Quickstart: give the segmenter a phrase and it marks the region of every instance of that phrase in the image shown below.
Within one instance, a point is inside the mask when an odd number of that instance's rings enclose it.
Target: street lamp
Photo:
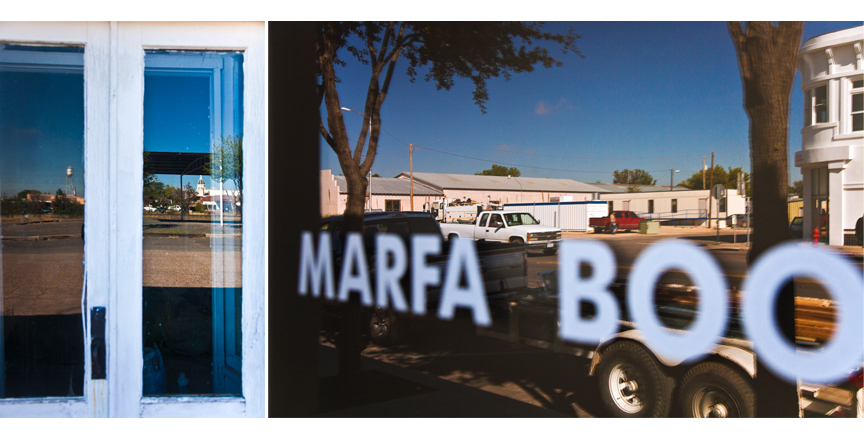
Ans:
[[[670,169],[670,191],[673,191],[674,183],[674,173],[678,173],[681,171],[679,170]]]
[[[519,199],[520,203],[522,201],[521,196],[522,198],[522,191],[523,191],[522,187],[521,182],[518,181],[518,179],[514,179],[520,186],[520,195]],[[508,174],[508,180],[511,179],[511,175]]]

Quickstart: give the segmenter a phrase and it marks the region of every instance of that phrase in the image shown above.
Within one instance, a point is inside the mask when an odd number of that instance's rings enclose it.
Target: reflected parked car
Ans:
[[[790,234],[797,239],[803,239],[803,217],[795,217],[790,224],[789,227]]]

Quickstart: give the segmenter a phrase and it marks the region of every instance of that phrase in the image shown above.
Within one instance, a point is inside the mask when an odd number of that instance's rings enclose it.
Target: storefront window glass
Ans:
[[[143,392],[145,396],[174,395],[241,395],[242,221],[242,85],[243,55],[238,53],[147,51],[145,58],[143,221]]]
[[[43,47],[0,44],[0,280],[0,398],[79,397],[83,392],[84,360],[84,339],[82,325],[82,299],[84,248],[84,102],[83,47]]]

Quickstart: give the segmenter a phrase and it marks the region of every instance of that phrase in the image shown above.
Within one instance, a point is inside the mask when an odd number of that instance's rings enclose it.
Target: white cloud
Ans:
[[[545,114],[549,114],[551,111],[545,102],[541,101],[537,103],[535,110],[535,114],[541,115]]]

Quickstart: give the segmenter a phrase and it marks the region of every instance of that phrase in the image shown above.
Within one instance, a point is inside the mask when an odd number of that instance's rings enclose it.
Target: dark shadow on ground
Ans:
[[[524,401],[529,398],[542,407],[569,416],[605,417],[606,413],[601,406],[596,379],[587,376],[590,360],[530,347],[514,346],[505,341],[476,335],[476,327],[470,319],[460,318],[453,321],[428,321],[413,325],[408,343],[399,346],[383,347],[371,345],[363,352],[364,356],[475,388],[506,395],[514,393]],[[378,377],[374,379],[379,385],[365,397],[352,400],[361,404],[375,402],[379,397],[390,398],[409,395],[422,389]],[[331,396],[343,396],[327,381],[322,380],[321,408],[331,408],[338,400],[326,399]]]

